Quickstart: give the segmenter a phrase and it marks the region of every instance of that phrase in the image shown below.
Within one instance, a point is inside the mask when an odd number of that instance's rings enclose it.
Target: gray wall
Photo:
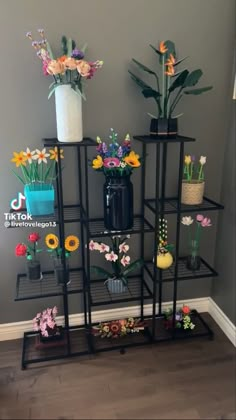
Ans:
[[[40,65],[25,35],[26,31],[43,27],[52,46],[58,48],[62,32],[74,38],[82,45],[85,41],[89,44],[87,59],[104,59],[104,67],[87,85],[87,101],[83,107],[84,134],[88,136],[106,135],[110,127],[114,127],[122,137],[127,131],[131,135],[148,132],[149,118],[146,113],[155,111],[151,103],[143,99],[127,72],[132,56],[153,68],[156,62],[156,56],[149,47],[149,43],[156,45],[162,38],[175,40],[180,57],[189,56],[188,66],[193,69],[200,67],[204,73],[204,85],[213,84],[214,90],[204,96],[185,98],[177,110],[185,113],[180,122],[180,130],[183,134],[197,138],[197,143],[186,147],[186,152],[209,156],[206,171],[207,182],[206,193],[214,199],[219,201],[224,149],[226,136],[227,96],[229,91],[234,33],[235,0],[211,0],[205,1],[177,0],[103,0],[86,2],[79,0],[43,0],[39,3],[25,0],[8,0],[1,3],[0,25],[1,55],[0,79],[1,83],[1,111],[0,115],[1,139],[0,168],[0,212],[1,216],[0,264],[1,270],[0,323],[18,321],[32,318],[36,310],[48,305],[46,301],[14,303],[16,273],[24,268],[23,261],[14,257],[14,248],[16,243],[25,239],[27,232],[23,230],[8,230],[3,227],[3,214],[9,207],[9,202],[21,186],[11,173],[10,159],[13,151],[23,149],[28,145],[33,148],[40,146],[42,137],[56,136],[54,99],[47,100],[49,80],[41,74]],[[178,298],[210,296],[211,279],[204,279],[198,282],[181,284]],[[68,151],[65,162],[66,201],[73,201],[75,194],[69,186],[75,184],[74,155]],[[96,212],[101,213],[101,192],[103,177],[91,172],[91,194]],[[203,240],[202,251],[211,264],[214,260],[214,245],[217,231],[213,227]],[[137,171],[133,178],[135,186],[136,208],[140,207],[138,185],[141,176]],[[74,297],[71,303],[71,312],[79,312],[79,298]],[[173,148],[170,165],[175,162],[175,152]],[[153,171],[150,166],[150,180]],[[45,258],[45,268],[49,264]]]
[[[235,210],[236,203],[235,190],[236,192],[235,165],[235,140],[236,126],[235,122],[236,112],[236,101],[232,99],[231,111],[229,119],[229,130],[227,140],[224,163],[224,168],[222,182],[222,201],[224,202],[225,206],[224,212],[220,215],[217,239],[216,256],[216,267],[220,275],[219,277],[214,279],[212,286],[212,297],[224,312],[236,326],[236,307],[235,303],[236,289],[235,250],[236,228],[236,208]]]

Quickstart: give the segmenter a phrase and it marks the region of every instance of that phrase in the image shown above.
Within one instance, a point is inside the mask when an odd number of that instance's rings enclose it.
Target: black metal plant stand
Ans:
[[[140,214],[135,215],[132,229],[120,232],[109,231],[105,228],[103,218],[90,218],[88,162],[88,147],[97,145],[92,139],[86,138],[81,143],[62,143],[55,139],[44,139],[44,147],[74,148],[77,154],[78,170],[79,204],[64,205],[63,198],[62,176],[60,154],[58,152],[57,205],[55,215],[50,219],[58,222],[59,230],[60,244],[64,244],[65,236],[65,227],[67,223],[80,223],[80,246],[82,265],[76,268],[70,269],[70,284],[57,285],[52,271],[44,272],[42,280],[33,283],[29,282],[25,274],[17,274],[16,301],[27,300],[59,296],[63,296],[65,341],[63,345],[53,348],[38,349],[35,344],[38,334],[34,332],[26,332],[23,339],[22,368],[26,368],[28,364],[62,359],[117,349],[124,353],[125,348],[147,344],[160,341],[205,336],[212,337],[213,333],[197,311],[193,311],[193,322],[197,325],[193,331],[168,331],[164,328],[163,317],[163,284],[168,283],[173,283],[173,307],[174,317],[176,312],[178,281],[190,280],[216,276],[216,272],[205,260],[201,259],[201,269],[194,273],[185,268],[185,257],[179,257],[180,231],[180,223],[181,213],[223,209],[221,205],[205,197],[203,203],[199,206],[183,206],[180,201],[181,193],[182,167],[185,142],[195,141],[191,138],[178,136],[173,139],[155,139],[149,136],[135,136],[134,138],[142,144],[142,153],[143,159],[141,185],[141,209]],[[140,257],[145,260],[144,266],[137,275],[130,276],[127,291],[121,294],[110,294],[104,283],[104,279],[94,279],[90,277],[90,250],[84,246],[92,239],[114,236],[116,234],[131,234],[140,236]],[[139,305],[140,313],[136,314],[147,321],[147,328],[138,334],[131,334],[119,339],[103,339],[93,336],[92,327],[94,323],[92,318],[93,310],[97,311],[99,307],[107,307],[113,304],[134,303]],[[157,239],[159,218],[163,218],[167,214],[176,214],[177,219],[176,228],[176,253],[175,264],[165,271],[159,270],[153,262],[157,253]],[[167,150],[173,142],[179,145],[179,162],[177,194],[173,197],[166,197]],[[155,197],[147,199],[145,182],[147,174],[146,161],[147,148],[149,144],[155,144],[156,156]],[[70,294],[78,294],[83,296],[83,325],[71,326],[69,319],[69,299]],[[153,235],[153,253],[149,258],[145,259],[145,241],[146,235]],[[152,309],[148,314],[144,315],[145,304],[151,302]],[[128,317],[123,308],[121,318]],[[63,255],[63,262],[65,271],[65,255]]]

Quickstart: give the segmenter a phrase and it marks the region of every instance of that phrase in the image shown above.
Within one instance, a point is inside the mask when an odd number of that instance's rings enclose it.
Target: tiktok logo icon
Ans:
[[[10,206],[13,210],[18,211],[22,209],[24,205],[25,197],[21,192],[19,192],[17,198],[12,199],[11,203],[10,201]]]

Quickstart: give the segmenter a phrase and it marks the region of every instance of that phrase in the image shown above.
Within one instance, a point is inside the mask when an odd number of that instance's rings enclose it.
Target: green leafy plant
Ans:
[[[149,114],[152,118],[176,118],[184,114],[173,115],[175,108],[184,95],[199,95],[212,89],[212,86],[193,88],[199,81],[203,74],[202,69],[197,69],[190,72],[189,70],[185,69],[177,71],[178,66],[188,57],[177,59],[174,41],[166,40],[168,41],[161,41],[158,49],[151,45],[150,46],[154,52],[158,55],[160,72],[154,71],[145,65],[133,58],[132,60],[138,69],[154,77],[155,87],[153,87],[148,84],[130,70],[128,70],[132,79],[138,86],[141,90],[144,97],[153,99],[157,106],[157,116]]]

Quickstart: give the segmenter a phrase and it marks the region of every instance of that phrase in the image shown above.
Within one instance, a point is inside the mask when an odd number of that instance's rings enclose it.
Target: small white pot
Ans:
[[[66,84],[64,85],[59,85],[55,90],[56,121],[57,123],[57,137],[60,142],[79,142],[83,140],[82,110],[82,97],[71,88],[72,85]]]

